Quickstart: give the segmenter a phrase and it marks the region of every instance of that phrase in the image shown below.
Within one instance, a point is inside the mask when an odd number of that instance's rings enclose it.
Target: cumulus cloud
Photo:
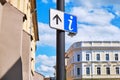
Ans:
[[[79,22],[83,22],[86,23],[99,25],[103,26],[104,25],[108,25],[110,23],[111,19],[115,18],[113,17],[115,16],[103,9],[89,9],[81,7],[73,7],[71,11],[71,13],[77,16]]]
[[[56,62],[56,57],[54,56],[40,55],[39,54],[36,58],[36,65],[40,65],[38,66],[37,66],[36,70],[41,73],[45,75],[46,77],[53,76],[54,76],[55,71],[56,70],[52,67],[55,66]]]
[[[120,40],[120,35],[117,34],[120,34],[120,29],[117,27],[112,25],[108,25],[103,27],[99,26],[98,25],[93,27],[94,26],[82,25],[84,24],[80,24],[77,26],[81,28],[78,28],[78,32],[76,36],[72,37],[70,37],[66,35],[66,49],[68,49],[71,45],[72,44],[75,42],[84,41],[115,41]]]
[[[82,25],[82,24],[78,26],[82,27],[78,29],[78,34],[76,36],[72,37],[72,38],[66,35],[67,38],[66,39],[67,44],[70,44],[77,41],[92,41],[90,40],[95,41],[97,40],[98,41],[102,40],[100,41],[107,40],[105,41],[111,40],[115,40],[113,41],[118,40],[120,40],[120,35],[117,34],[120,34],[120,29],[116,27],[111,25],[102,27],[100,26],[96,26],[92,27],[94,26],[90,26]]]
[[[40,41],[36,43],[38,43],[38,45],[45,46],[46,45],[55,47],[56,43],[56,37],[55,33],[56,35],[56,30],[55,29],[51,29],[49,25],[44,23],[40,23],[39,21],[38,25],[39,29],[39,35]]]

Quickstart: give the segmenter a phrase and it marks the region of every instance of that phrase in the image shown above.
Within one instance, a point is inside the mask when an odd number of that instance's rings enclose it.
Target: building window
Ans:
[[[116,74],[120,74],[119,69],[119,67],[116,67]]]
[[[86,60],[89,61],[89,54],[86,54]]]
[[[89,75],[90,75],[90,68],[88,67],[86,67],[86,74]]]
[[[106,74],[109,75],[110,75],[110,67],[106,67]]]
[[[108,62],[109,58],[109,54],[106,54],[106,59]]]
[[[99,67],[97,67],[97,75],[101,75],[101,68]]]
[[[118,54],[115,54],[115,60],[118,61]]]
[[[80,73],[80,68],[77,68],[77,74],[79,77]]]
[[[100,54],[97,54],[96,56],[97,60],[100,60]]]
[[[80,55],[78,53],[77,57],[77,61],[80,61]]]

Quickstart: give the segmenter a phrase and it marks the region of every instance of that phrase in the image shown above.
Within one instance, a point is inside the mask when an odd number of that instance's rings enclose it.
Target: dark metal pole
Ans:
[[[57,30],[56,34],[57,33],[56,41],[57,40],[56,46],[57,48],[57,56],[56,59],[57,57],[56,66],[56,80],[65,80],[65,32],[60,30]],[[57,0],[57,10],[64,11],[64,0]]]

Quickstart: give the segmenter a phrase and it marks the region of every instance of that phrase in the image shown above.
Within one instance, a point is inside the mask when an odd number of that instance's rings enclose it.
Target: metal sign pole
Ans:
[[[56,59],[57,57],[56,61],[57,59],[56,64],[56,80],[65,80],[65,31],[59,30],[58,29],[56,33],[57,33],[56,41],[57,40],[56,44],[57,50],[57,56]],[[64,11],[64,0],[57,0],[57,10]]]

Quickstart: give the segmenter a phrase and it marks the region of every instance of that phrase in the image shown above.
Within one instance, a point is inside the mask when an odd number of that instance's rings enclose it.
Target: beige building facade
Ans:
[[[36,43],[39,39],[38,32],[37,18],[36,11],[36,4],[35,0],[0,0],[0,80],[33,80],[34,72],[35,57]]]
[[[34,79],[32,80],[44,80],[45,78],[45,76],[35,71]]]
[[[95,80],[120,80],[120,41],[84,41],[82,42],[77,42],[72,45],[68,50],[66,53],[67,59],[67,65],[66,70],[67,76],[67,80],[92,80],[90,79]]]

